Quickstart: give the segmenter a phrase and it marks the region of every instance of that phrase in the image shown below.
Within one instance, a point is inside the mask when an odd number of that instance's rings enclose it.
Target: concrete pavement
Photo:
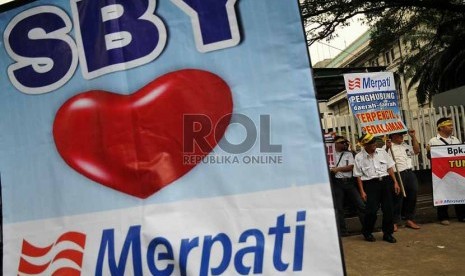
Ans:
[[[375,243],[366,242],[360,233],[361,225],[356,217],[350,217],[346,219],[351,236],[342,238],[342,244],[346,268],[346,275],[351,276],[383,276],[387,275],[424,276],[439,276],[443,275],[454,276],[460,276],[465,275],[465,224],[457,221],[453,207],[448,208],[451,219],[451,225],[445,226],[439,224],[436,217],[436,210],[433,206],[431,175],[429,170],[415,171],[419,182],[419,189],[416,214],[416,220],[422,227],[419,231],[399,226],[399,232],[393,233],[398,243],[392,244],[382,241],[382,232],[375,232],[374,236],[378,239]],[[377,228],[381,227],[382,214],[378,213]]]
[[[414,230],[409,228],[401,227],[394,235],[398,243],[392,244],[382,241],[382,232],[377,232],[373,234],[377,240],[376,242],[366,242],[360,234],[342,238],[342,243],[346,268],[346,272],[348,276],[360,276],[409,275],[433,276],[444,275],[465,275],[465,223],[458,222],[456,219],[451,219],[451,224],[448,226],[443,226],[436,222],[430,222],[423,224],[421,230]]]

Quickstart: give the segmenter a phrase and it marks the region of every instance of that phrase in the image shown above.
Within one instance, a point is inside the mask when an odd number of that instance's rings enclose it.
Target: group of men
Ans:
[[[405,227],[417,230],[421,228],[415,221],[415,214],[418,190],[418,181],[413,170],[412,157],[420,153],[420,145],[413,129],[407,132],[403,132],[390,134],[383,147],[378,147],[378,139],[372,135],[367,133],[362,135],[358,142],[361,147],[361,151],[355,155],[349,150],[349,142],[342,136],[335,136],[334,141],[335,145],[334,164],[330,168],[337,220],[340,233],[343,237],[349,233],[344,217],[344,204],[346,196],[355,207],[362,226],[362,234],[365,240],[371,242],[377,241],[373,234],[378,210],[380,206],[383,214],[382,224],[383,240],[392,243],[396,243],[393,233],[397,231],[398,225],[405,219]],[[453,136],[453,123],[451,118],[445,117],[437,121],[437,135],[430,140],[426,147],[428,154],[431,146],[453,144],[460,144],[460,140]],[[437,207],[438,220],[444,225],[449,225],[448,205]],[[458,221],[465,222],[465,205],[454,205]],[[403,139],[406,134],[410,135],[411,144],[407,144]]]

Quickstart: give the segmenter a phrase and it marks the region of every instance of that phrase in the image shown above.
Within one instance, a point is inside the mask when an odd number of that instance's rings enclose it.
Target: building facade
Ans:
[[[416,85],[408,89],[408,81],[399,69],[400,63],[406,54],[407,48],[401,38],[393,42],[387,50],[381,53],[374,53],[370,46],[370,30],[367,30],[339,54],[330,61],[322,64],[315,64],[314,68],[362,68],[383,67],[387,71],[393,72],[395,76],[400,108],[412,110],[419,108],[418,102],[416,98]],[[322,115],[330,114],[335,115],[350,115],[350,109],[348,104],[346,91],[342,89],[340,92],[326,100],[320,102],[320,108]]]

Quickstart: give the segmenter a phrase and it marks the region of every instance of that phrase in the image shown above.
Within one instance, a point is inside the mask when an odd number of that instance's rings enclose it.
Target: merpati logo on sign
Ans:
[[[69,276],[92,275],[98,276],[115,275],[156,275],[177,276],[242,275],[293,275],[303,271],[305,262],[305,253],[312,248],[306,247],[308,222],[307,210],[297,210],[291,213],[280,212],[270,218],[266,226],[252,225],[243,229],[202,233],[197,231],[192,235],[175,236],[170,233],[164,235],[155,227],[138,224],[128,225],[125,237],[122,228],[109,227],[101,230],[100,244],[91,238],[99,233],[86,233],[71,231],[62,234],[44,247],[34,245],[23,238],[21,253],[17,275],[65,275]],[[43,237],[35,235],[33,239],[36,244],[44,244]],[[86,237],[91,239],[86,248]]]
[[[369,77],[365,78],[363,78],[362,85],[363,89],[372,88],[378,89],[390,87],[391,83],[391,78],[389,77],[382,79],[372,79]]]
[[[150,233],[143,233],[141,225],[134,225],[130,226],[122,246],[117,246],[118,243],[115,236],[117,229],[111,228],[103,230],[101,241],[96,261],[95,276],[110,275],[124,275],[127,264],[132,266],[132,275],[146,275],[142,272],[148,269],[152,275],[177,275],[181,276],[196,275],[202,276],[215,275],[264,275],[269,271],[276,272],[268,275],[274,275],[280,272],[292,275],[303,270],[305,250],[306,210],[298,210],[293,215],[294,219],[290,219],[284,213],[277,216],[275,224],[263,229],[255,227],[243,230],[239,235],[225,232],[221,232],[214,235],[209,234],[182,238],[176,242],[156,233],[150,241]],[[198,271],[191,272],[195,269],[191,265],[200,261]],[[264,248],[270,248],[272,254],[268,254]],[[294,252],[289,256],[284,252]],[[144,246],[144,242],[149,244]]]

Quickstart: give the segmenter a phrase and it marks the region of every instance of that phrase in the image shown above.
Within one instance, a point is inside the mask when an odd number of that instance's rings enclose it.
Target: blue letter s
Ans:
[[[76,46],[72,38],[68,34],[72,28],[71,21],[64,11],[54,6],[40,6],[24,11],[13,18],[6,28],[4,38],[5,47],[8,53],[16,62],[8,67],[8,75],[13,85],[19,90],[27,94],[40,94],[49,92],[59,88],[65,84],[73,75],[78,63],[78,59]]]

